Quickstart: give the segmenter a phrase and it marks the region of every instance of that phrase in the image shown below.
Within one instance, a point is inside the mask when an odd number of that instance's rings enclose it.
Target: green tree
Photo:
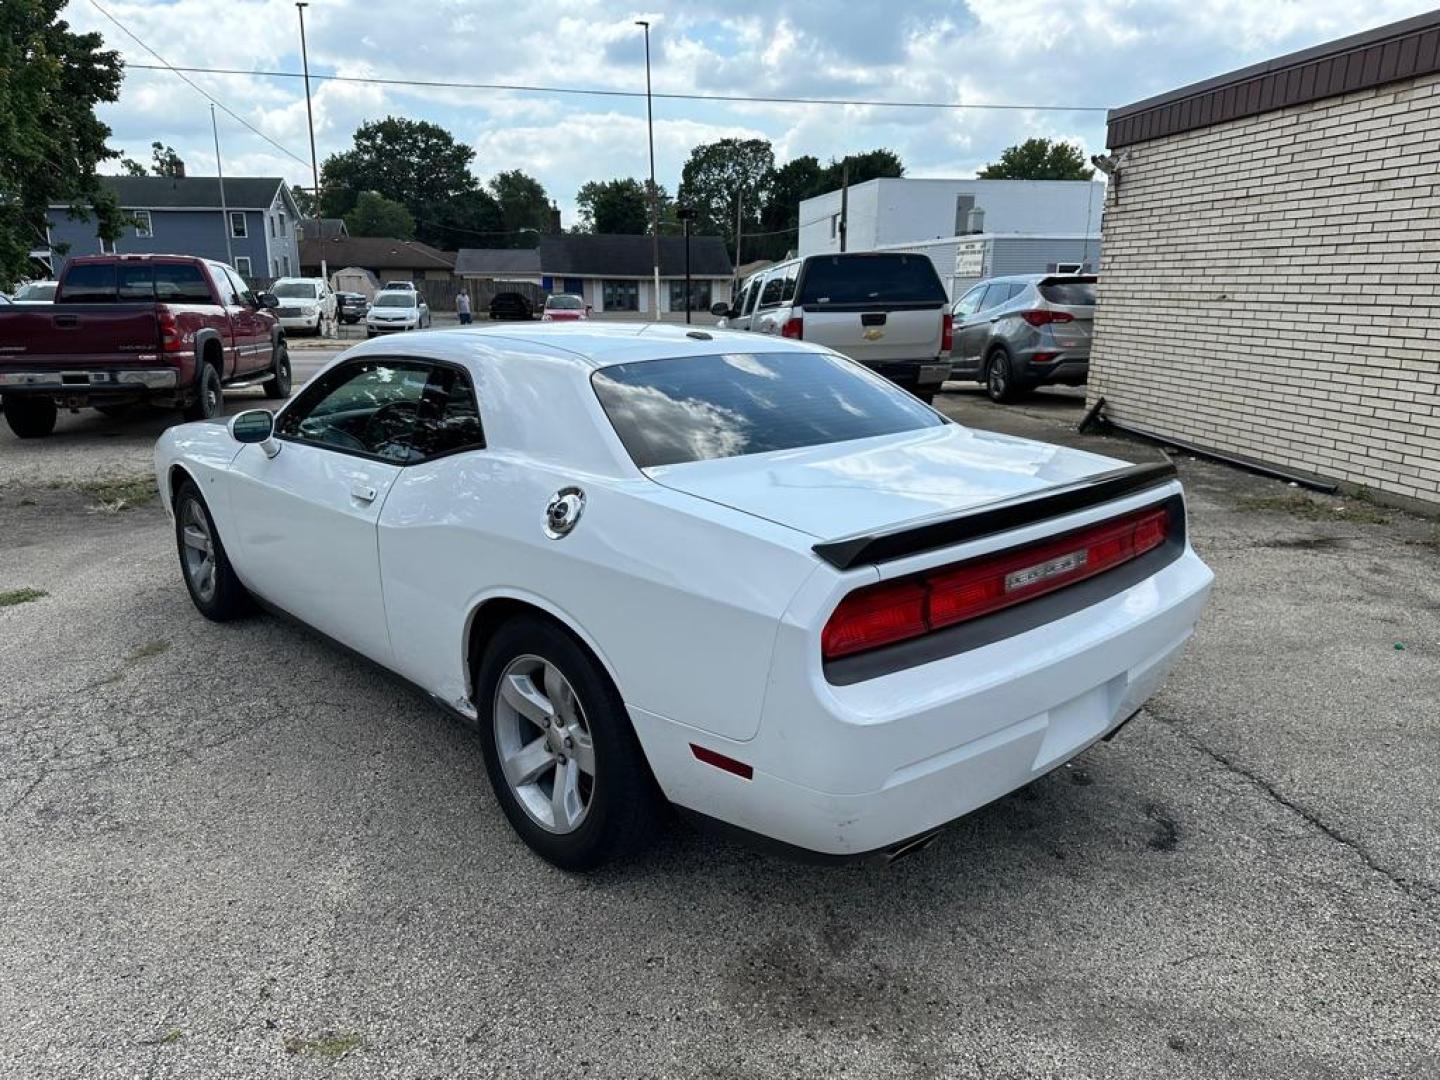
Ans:
[[[553,216],[547,191],[539,181],[517,169],[497,174],[489,183],[488,189],[498,208],[503,235],[495,237],[491,246],[525,248],[536,246],[538,235],[551,231]]]
[[[184,166],[183,161],[173,148],[158,141],[152,142],[152,175],[159,177],[178,177],[184,175]]]
[[[986,166],[977,172],[978,178],[989,179],[1068,180],[1090,180],[1095,172],[1086,163],[1081,148],[1064,141],[1037,137],[1028,139],[1003,151],[998,162]]]
[[[753,243],[746,243],[742,255],[748,260],[752,258],[778,259],[797,244],[800,202],[831,189],[827,171],[814,156],[806,155],[791,160],[774,171],[761,214],[759,233]]]
[[[354,208],[343,217],[350,235],[366,237],[387,237],[408,240],[414,238],[415,222],[413,217],[403,204],[373,192],[364,192],[359,197]]]
[[[421,238],[426,242],[443,250],[455,250],[461,247],[494,247],[505,246],[499,206],[489,192],[477,187],[454,197],[434,211],[434,216]],[[522,238],[533,246],[535,238],[528,234]]]
[[[723,236],[734,258],[737,208],[741,215],[745,233],[759,232],[761,210],[767,200],[774,167],[774,156],[770,142],[763,140],[726,139],[694,147],[683,168],[678,200],[698,212],[693,228],[697,233]]]
[[[122,153],[119,158],[119,163],[124,175],[135,177],[141,177],[149,175],[145,167],[140,163]]]
[[[318,207],[312,191],[308,188],[303,186],[295,186],[291,188],[291,193],[302,218],[308,218],[315,217]]]
[[[96,170],[99,163],[119,156],[105,145],[111,130],[94,115],[97,103],[116,101],[122,78],[122,65],[117,52],[102,49],[103,41],[98,33],[76,34],[59,16],[64,0],[3,0],[0,4],[0,286],[8,287],[33,271],[28,251],[46,245],[46,213],[51,204],[65,204],[71,217],[97,220],[97,232],[103,239],[117,239],[125,223],[112,195],[103,187]]]
[[[470,169],[475,155],[472,148],[456,141],[450,133],[435,123],[392,117],[365,123],[355,132],[352,149],[326,158],[322,172],[320,216],[342,217],[354,208],[362,192],[372,192],[405,205],[415,220],[417,237],[424,242],[441,245],[447,219],[453,227],[456,215],[445,210],[449,202],[477,190],[478,184]]]
[[[851,186],[881,178],[898,178],[904,176],[904,167],[898,155],[892,151],[882,148],[859,154],[848,155],[842,159],[832,159],[825,171],[827,184],[822,190],[833,190],[840,187],[848,165],[848,182]]]
[[[583,231],[605,234],[644,234],[649,232],[649,212],[646,184],[633,178],[604,181],[589,181],[580,188],[576,197],[576,203],[581,215],[581,227]]]

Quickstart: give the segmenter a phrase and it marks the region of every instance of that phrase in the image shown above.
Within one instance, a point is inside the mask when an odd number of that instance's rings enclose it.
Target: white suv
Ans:
[[[948,376],[951,326],[948,297],[932,262],[926,255],[906,252],[867,252],[808,256],[783,262],[755,274],[743,282],[731,304],[719,303],[712,307],[720,326],[817,342],[857,361],[929,402]]]
[[[333,323],[336,315],[336,297],[325,278],[289,277],[277,280],[268,291],[274,294],[281,305],[274,311],[281,325],[287,332],[304,331],[320,334],[323,321]]]

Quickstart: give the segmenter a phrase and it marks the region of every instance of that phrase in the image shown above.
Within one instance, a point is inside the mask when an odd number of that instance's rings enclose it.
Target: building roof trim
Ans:
[[[1114,149],[1375,87],[1440,71],[1440,11],[1434,11],[1265,61],[1111,110],[1107,115],[1107,146]]]

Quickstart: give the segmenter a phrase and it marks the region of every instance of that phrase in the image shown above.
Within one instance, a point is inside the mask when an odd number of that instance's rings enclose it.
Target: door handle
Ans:
[[[378,492],[374,487],[357,483],[352,485],[350,492],[352,498],[364,504],[368,504],[372,502],[377,498]]]

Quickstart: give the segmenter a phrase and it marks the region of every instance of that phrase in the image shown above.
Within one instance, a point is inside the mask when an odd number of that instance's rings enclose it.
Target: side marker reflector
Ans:
[[[689,744],[693,755],[697,760],[738,776],[746,780],[751,780],[753,776],[753,769],[750,765],[696,744]]]

